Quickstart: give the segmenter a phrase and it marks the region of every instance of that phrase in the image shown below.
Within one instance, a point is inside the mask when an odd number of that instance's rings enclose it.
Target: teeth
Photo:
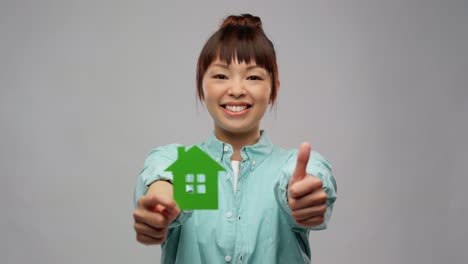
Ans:
[[[227,109],[232,112],[239,112],[244,110],[248,107],[246,105],[242,106],[234,106],[226,105],[226,109]]]

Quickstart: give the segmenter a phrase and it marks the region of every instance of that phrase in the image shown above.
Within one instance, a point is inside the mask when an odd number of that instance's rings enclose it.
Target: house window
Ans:
[[[186,192],[188,193],[192,193],[205,194],[207,190],[206,189],[206,184],[205,186],[206,179],[206,175],[204,174],[196,174],[196,178],[194,174],[186,174],[185,178],[186,186]]]
[[[205,183],[206,178],[205,174],[197,174],[197,182],[201,183]]]
[[[193,183],[194,181],[194,175],[192,174],[187,174],[186,176],[186,180],[184,180],[188,183]]]
[[[193,193],[194,191],[194,185],[189,184],[187,185],[186,186],[186,192],[189,193]]]
[[[202,194],[206,193],[206,189],[205,185],[197,185],[197,193],[201,193]]]

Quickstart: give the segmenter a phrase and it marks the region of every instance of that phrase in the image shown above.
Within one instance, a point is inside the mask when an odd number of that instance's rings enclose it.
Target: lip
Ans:
[[[253,106],[253,105],[245,103],[228,103],[220,105],[226,115],[233,117],[240,117],[247,114],[251,109]],[[248,106],[245,110],[238,112],[232,112],[227,109],[224,107],[225,105],[236,106]]]
[[[251,106],[253,105],[245,102],[225,102],[227,103],[222,103],[221,106],[229,105],[230,106],[243,106],[248,105],[246,106]]]

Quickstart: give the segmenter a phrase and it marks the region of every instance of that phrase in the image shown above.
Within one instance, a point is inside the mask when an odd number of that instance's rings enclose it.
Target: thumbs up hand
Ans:
[[[326,203],[327,199],[327,194],[322,188],[322,181],[317,177],[311,175],[307,175],[306,170],[307,165],[311,151],[311,147],[309,143],[303,143],[299,146],[296,168],[289,182],[288,189],[288,201],[294,220],[300,225],[307,227],[313,227],[322,224],[324,221],[324,217],[327,207]]]

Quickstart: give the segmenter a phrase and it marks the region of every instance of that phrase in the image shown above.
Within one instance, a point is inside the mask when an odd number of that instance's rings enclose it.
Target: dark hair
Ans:
[[[271,77],[272,83],[272,88],[270,98],[272,103],[275,101],[279,84],[276,56],[273,44],[264,33],[261,20],[259,17],[248,14],[243,14],[239,16],[232,15],[225,18],[220,27],[208,40],[204,46],[200,54],[197,65],[196,81],[198,98],[202,101],[204,97],[202,85],[202,80],[205,73],[210,64],[218,58],[229,65],[235,57],[239,63],[249,63],[253,60],[257,65],[267,70]]]

